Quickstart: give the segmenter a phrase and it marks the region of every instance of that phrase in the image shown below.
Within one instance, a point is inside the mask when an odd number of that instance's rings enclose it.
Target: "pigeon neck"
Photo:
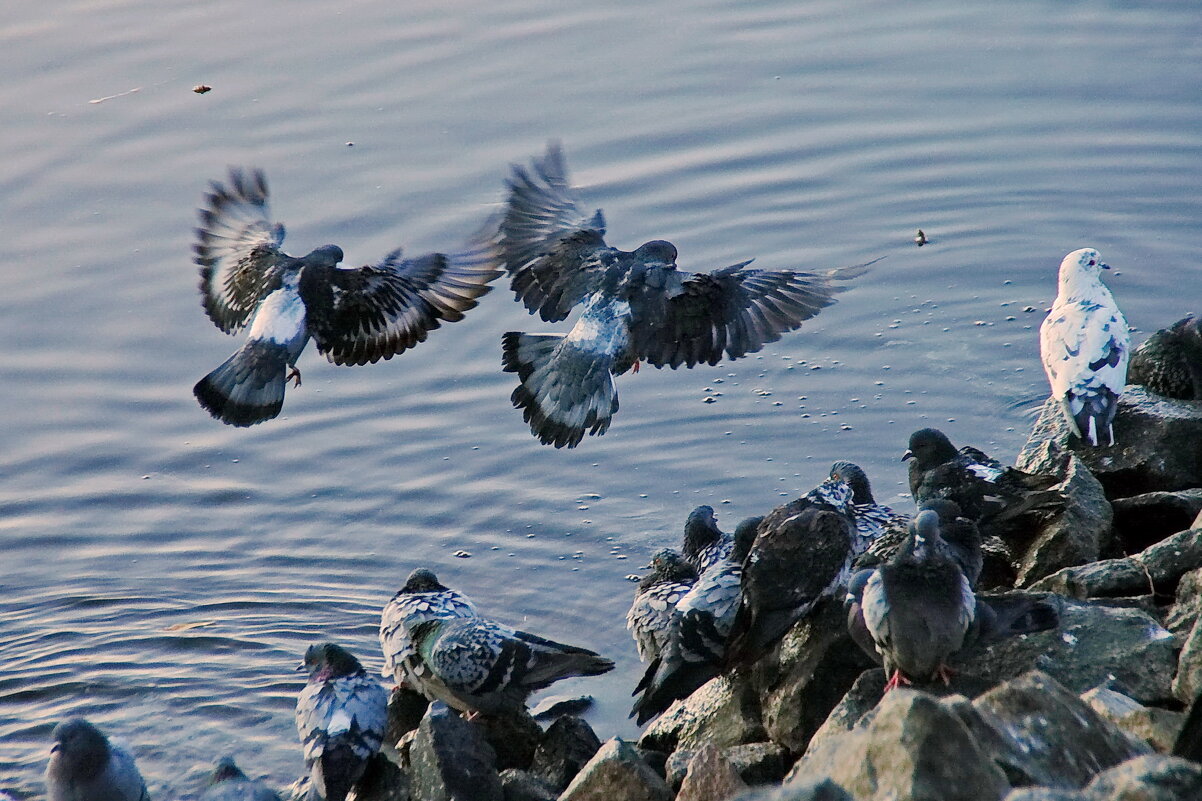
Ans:
[[[1099,293],[1105,291],[1100,278],[1075,267],[1072,269],[1061,271],[1058,281],[1058,295],[1065,300],[1091,300],[1096,299]]]

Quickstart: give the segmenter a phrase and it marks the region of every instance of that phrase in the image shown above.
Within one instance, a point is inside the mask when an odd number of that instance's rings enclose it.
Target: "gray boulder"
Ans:
[[[675,702],[645,730],[638,742],[642,748],[669,753],[678,748],[696,748],[709,741],[720,747],[768,739],[760,718],[760,701],[747,675],[722,675],[708,682],[687,698]]]
[[[780,781],[786,773],[789,751],[778,744],[768,741],[721,748],[722,755],[729,761],[742,781],[749,785],[765,784]],[[675,750],[666,760],[665,780],[674,791],[678,791],[691,761],[700,749],[690,748]]]
[[[1187,636],[1202,612],[1202,568],[1196,568],[1182,576],[1178,584],[1174,600],[1165,617],[1165,628],[1182,638]]]
[[[559,793],[543,780],[523,770],[511,768],[501,772],[500,777],[504,801],[556,801]]]
[[[440,701],[431,704],[420,724],[409,751],[411,790],[413,801],[503,801],[502,785],[496,767],[496,756],[476,726],[460,718]]]
[[[536,749],[544,734],[542,729],[527,710],[523,709],[516,712],[496,715],[481,716],[473,722],[481,731],[485,740],[492,748],[496,756],[496,766],[499,771],[511,768],[526,769],[530,767]]]
[[[1073,791],[1041,787],[1024,787],[1014,789],[1005,797],[1003,801],[1084,801],[1084,797],[1080,791]]]
[[[844,789],[828,779],[816,781],[803,781],[783,786],[753,790],[738,796],[735,801],[854,801],[853,797]]]
[[[429,705],[429,701],[421,694],[405,687],[397,686],[391,693],[388,706],[388,716],[383,742],[393,746],[406,734],[417,729]]]
[[[1175,741],[1184,721],[1184,713],[1161,708],[1144,706],[1128,696],[1103,685],[1082,694],[1081,698],[1102,717],[1130,735],[1146,742],[1157,751],[1164,753],[1171,752]]]
[[[1043,524],[1018,558],[1016,586],[1024,587],[1066,566],[1085,564],[1097,560],[1104,549],[1109,545],[1112,533],[1113,513],[1102,486],[1081,459],[1070,453],[1063,469],[1055,471],[1055,475],[1064,475],[1063,481],[1056,487],[1065,497],[1065,510]]]
[[[535,751],[530,766],[530,772],[544,781],[558,792],[563,791],[586,763],[595,755],[601,744],[595,733],[586,721],[573,716],[561,716],[547,729]]]
[[[391,750],[387,745],[370,760],[364,774],[348,798],[352,801],[410,801],[411,795],[409,777],[384,752]]]
[[[676,801],[727,801],[747,789],[747,785],[741,778],[733,765],[715,745],[707,744],[696,751],[689,763],[679,791],[676,796]]]
[[[1165,594],[1173,593],[1182,577],[1187,573],[1202,566],[1202,529],[1188,529],[1174,534],[1150,545],[1133,556],[1104,560],[1076,567],[1067,567],[1035,583],[1031,589],[1055,592],[1079,599],[1129,596],[1144,593],[1158,592]]]
[[[1130,553],[1136,552],[1173,534],[1193,527],[1193,522],[1202,509],[1202,487],[1169,492],[1157,491],[1116,499],[1112,503],[1114,512],[1116,534],[1124,551]]]
[[[1160,755],[1148,755],[1129,760],[1096,776],[1085,789],[1083,794],[1088,801],[1195,801],[1202,798],[1202,766],[1194,762],[1176,757]]]
[[[604,743],[594,756],[581,770],[561,795],[558,801],[665,801],[671,801],[672,793],[662,778],[643,761],[630,743],[614,738]]]

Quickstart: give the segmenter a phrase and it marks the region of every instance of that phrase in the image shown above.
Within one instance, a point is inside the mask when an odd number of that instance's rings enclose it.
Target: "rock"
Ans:
[[[1092,562],[1098,559],[1104,547],[1109,545],[1113,523],[1113,513],[1102,486],[1080,459],[1070,453],[1063,473],[1057,471],[1056,475],[1064,475],[1064,480],[1056,488],[1062,492],[1066,500],[1064,511],[1041,526],[1018,560],[1016,586],[1024,587],[1064,567]]]
[[[1016,467],[1029,472],[1055,472],[1063,463],[1064,455],[1070,451],[1080,458],[1103,486],[1107,497],[1113,499],[1157,491],[1172,491],[1202,486],[1202,403],[1160,397],[1137,385],[1128,385],[1121,396],[1114,427],[1117,444],[1111,447],[1089,447],[1072,438],[1058,403],[1051,399],[1045,402],[1027,443],[1017,460]]]
[[[1115,529],[1124,551],[1128,553],[1137,552],[1175,533],[1192,528],[1192,522],[1202,510],[1202,487],[1171,492],[1151,492],[1114,500],[1113,505]]]
[[[498,770],[516,768],[524,770],[529,769],[536,749],[544,735],[543,730],[527,711],[522,710],[518,713],[486,716],[478,717],[473,723],[480,728],[485,740],[492,748],[496,755],[496,766]]]
[[[1076,695],[1044,673],[1033,671],[1023,676],[1009,681],[978,697],[972,704],[984,722],[1016,747],[1007,749],[1007,774],[1024,776],[1023,783],[1063,789],[1078,789],[1100,771],[1151,750],[1146,744],[1129,736],[1099,715]]]
[[[959,718],[929,693],[902,689],[888,693],[868,720],[849,732],[829,737],[806,752],[786,778],[786,784],[829,779],[848,791],[858,801],[938,799],[944,801],[998,801],[1010,788],[1001,770],[979,746]]]
[[[1081,696],[1098,714],[1131,736],[1144,740],[1156,750],[1163,753],[1171,752],[1184,718],[1184,713],[1142,705],[1122,693],[1104,686],[1092,689]]]
[[[383,752],[379,752],[369,762],[365,772],[352,793],[348,798],[354,801],[410,801],[410,781],[408,776],[390,759]]]
[[[1178,321],[1170,327],[1156,331],[1131,354],[1128,370],[1128,381],[1133,384],[1140,384],[1163,396],[1182,399],[1202,399],[1202,320],[1193,314]]]
[[[833,736],[851,731],[867,712],[873,709],[883,696],[887,678],[883,668],[874,668],[865,671],[858,676],[852,686],[831,711],[823,723],[810,739],[807,748],[815,748],[825,740]]]
[[[504,801],[556,801],[559,793],[543,780],[525,771],[511,768],[501,772],[500,776]]]
[[[654,750],[646,749],[636,745],[635,750],[643,761],[658,775],[666,780],[666,763],[669,756],[663,752]]]
[[[1173,593],[1184,574],[1202,566],[1202,529],[1191,529],[1176,533],[1149,546],[1133,556],[1104,560],[1081,566],[1065,568],[1035,583],[1031,589],[1051,591],[1081,599],[1131,595],[1146,592]]]
[[[1172,683],[1172,693],[1184,703],[1192,703],[1202,690],[1202,618],[1199,618],[1185,639],[1180,655],[1176,674]]]
[[[1025,787],[1014,789],[1005,797],[1003,801],[1084,801],[1084,796],[1078,791],[1071,791],[1040,787]]]
[[[614,737],[603,744],[594,756],[580,771],[560,797],[559,801],[665,801],[671,801],[672,795],[664,780],[643,761],[630,743]]]
[[[1197,568],[1183,575],[1178,584],[1174,601],[1165,618],[1165,628],[1182,638],[1187,636],[1202,612],[1202,568]]]
[[[573,716],[564,716],[559,718],[547,729],[535,751],[530,766],[530,772],[544,781],[558,792],[562,792],[585,764],[595,755],[601,744],[589,724],[581,719]]]
[[[1083,791],[1087,801],[1196,801],[1202,797],[1202,765],[1176,757],[1160,755],[1148,755],[1129,760],[1096,776]]]
[[[971,646],[953,657],[952,667],[992,684],[1015,678],[1033,669],[1042,670],[1074,692],[1079,693],[1113,680],[1129,695],[1142,704],[1158,704],[1172,700],[1171,684],[1176,665],[1175,638],[1155,620],[1142,610],[1075,601],[1048,594],[1045,599],[1059,609],[1060,624],[1058,628]]]
[[[763,784],[780,781],[787,769],[786,760],[788,753],[784,747],[772,742],[761,742],[728,747],[721,749],[722,754],[731,764],[741,779],[748,785]],[[690,762],[700,749],[678,749],[669,756],[666,763],[665,777],[669,787],[678,792]]]
[[[785,786],[750,791],[737,797],[736,801],[855,801],[847,791],[828,779],[815,782],[801,782]]]
[[[413,801],[503,801],[503,792],[496,766],[495,754],[476,726],[458,717],[442,702],[432,703],[418,728],[410,750],[410,772]]]
[[[408,688],[398,686],[393,691],[389,699],[387,724],[383,743],[394,745],[407,733],[416,729],[425,713],[429,703],[425,696]]]
[[[571,696],[557,695],[546,697],[530,710],[531,716],[536,720],[554,720],[563,715],[578,715],[593,705],[595,699],[590,695]]]
[[[740,777],[733,765],[715,745],[707,744],[698,749],[690,761],[679,791],[676,796],[676,801],[727,801],[748,787]]]
[[[695,748],[706,742],[711,742],[720,747],[768,739],[761,721],[759,700],[747,677],[724,675],[709,681],[687,698],[673,703],[661,716],[648,727],[638,741],[641,747],[666,753],[670,753],[678,747]]]

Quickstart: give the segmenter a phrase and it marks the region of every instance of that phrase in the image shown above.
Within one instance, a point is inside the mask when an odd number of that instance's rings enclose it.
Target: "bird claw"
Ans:
[[[285,378],[285,381],[293,380],[294,382],[293,386],[298,388],[301,384],[301,374],[298,368],[293,365]]]
[[[945,686],[949,686],[952,678],[956,675],[956,671],[946,665],[940,665],[937,671],[937,675],[941,678]]]
[[[912,685],[912,681],[904,676],[899,669],[895,669],[893,674],[887,683],[884,688],[884,692],[888,692],[891,690],[896,689],[904,685],[907,686]]]
[[[632,371],[635,375],[639,372],[640,368],[641,360],[635,360],[632,367]]]

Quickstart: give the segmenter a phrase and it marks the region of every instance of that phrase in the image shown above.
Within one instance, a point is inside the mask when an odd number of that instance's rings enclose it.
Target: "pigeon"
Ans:
[[[945,499],[933,499],[923,504],[919,511],[930,510],[938,515],[941,536],[949,552],[969,581],[971,587],[975,589],[983,569],[982,539],[977,525],[971,520],[962,516],[958,503]],[[886,562],[900,550],[909,535],[908,523],[903,535],[899,537],[894,529],[874,541],[853,563],[853,572],[876,567]]]
[[[718,527],[713,508],[707,505],[702,505],[695,508],[686,519],[683,538],[682,551],[685,560],[691,564],[699,574],[703,573],[715,564],[727,558],[733,547],[733,538],[721,531]]]
[[[281,801],[280,796],[260,781],[249,779],[237,766],[233,758],[228,756],[219,761],[210,777],[206,788],[199,797],[199,801]]]
[[[328,360],[339,365],[362,365],[388,359],[425,340],[443,322],[457,322],[490,288],[487,284],[501,273],[495,269],[495,244],[479,233],[463,251],[450,254],[432,253],[405,260],[398,248],[377,264],[350,269],[338,267],[344,252],[336,245],[325,245],[300,258],[283,253],[284,227],[270,218],[266,180],[262,171],[231,168],[227,186],[213,181],[196,230],[195,261],[200,267],[200,288],[205,311],[221,332],[233,334],[249,324],[247,340],[237,352],[196,384],[193,393],[203,408],[224,423],[245,428],[278,416],[289,378],[301,385],[296,362],[311,337]]]
[[[908,530],[910,515],[894,511],[891,507],[876,503],[866,473],[856,464],[846,461],[837,461],[831,466],[830,479],[843,481],[851,488],[853,495],[854,512],[858,539],[854,547],[857,552],[862,553],[881,537],[895,536],[900,540]]]
[[[934,510],[923,510],[913,519],[909,535],[899,551],[878,569],[856,573],[849,588],[849,594],[859,599],[849,609],[848,626],[853,639],[868,653],[881,661],[890,677],[885,691],[912,682],[929,683],[938,677],[949,680],[948,658],[962,648],[976,616],[977,601],[968,580],[941,538],[939,516]]]
[[[709,567],[675,606],[667,631],[667,638],[632,694],[641,696],[635,703],[630,716],[636,717],[639,725],[665,710],[672,701],[687,697],[706,682],[720,673],[726,654],[726,645],[739,605],[743,564],[755,539],[760,523],[765,519],[761,516],[745,519],[736,528],[733,548],[727,556]]]
[[[1074,434],[1094,446],[1114,444],[1113,424],[1119,396],[1125,387],[1130,348],[1129,328],[1110,291],[1101,281],[1101,271],[1108,268],[1094,248],[1083,248],[1068,254],[1059,265],[1058,296],[1040,328],[1040,347],[1042,362],[1051,387],[1052,395],[1061,405],[1068,423]]]
[[[1061,492],[1050,488],[1060,482],[1055,476],[1027,473],[1004,465],[975,448],[966,446],[957,451],[945,434],[935,428],[924,428],[913,433],[902,459],[909,460],[909,486],[916,503],[920,506],[928,501],[941,498],[957,502],[963,516],[977,523],[983,537],[998,536],[1005,538],[1029,533],[1032,527],[1048,517],[1063,510],[1065,499]]]
[[[1151,336],[1132,353],[1127,380],[1133,384],[1139,384],[1162,396],[1186,400],[1202,400],[1202,317],[1190,315],[1166,329],[1162,329]]]
[[[673,613],[678,603],[689,591],[697,579],[697,571],[673,549],[662,549],[654,554],[650,564],[652,571],[639,582],[635,598],[627,614],[627,629],[631,631],[640,660],[648,663],[657,657],[667,645],[668,631]]]
[[[410,633],[424,669],[415,688],[431,700],[440,700],[473,718],[480,714],[489,715],[513,714],[522,710],[529,695],[559,680],[575,676],[600,675],[613,669],[614,662],[589,650],[556,642],[508,627],[479,616],[459,618],[425,620],[412,627]]]
[[[54,742],[45,774],[48,801],[149,801],[149,795],[144,781],[131,754],[119,746],[112,744],[98,728],[83,718],[75,717],[59,723],[52,732]]]
[[[412,626],[426,620],[476,616],[476,608],[472,601],[464,595],[441,584],[433,571],[419,567],[411,572],[404,585],[385,606],[381,615],[379,637],[384,658],[384,675],[393,678],[399,686],[416,686],[412,674],[424,669],[412,640]]]
[[[517,373],[520,382],[510,398],[541,442],[560,448],[578,446],[585,435],[605,434],[619,405],[613,376],[637,369],[643,360],[658,368],[717,364],[723,358],[735,359],[756,352],[832,304],[843,283],[864,273],[868,264],[816,273],[747,269],[748,261],[703,274],[678,270],[676,246],[664,240],[648,241],[629,253],[605,244],[606,223],[600,209],[590,216],[582,213],[568,180],[562,149],[553,142],[529,170],[515,164],[508,182],[508,198],[500,229],[500,256],[518,300],[545,322],[563,321],[578,304],[584,309],[568,335],[507,332],[503,337],[503,370]]]
[[[354,656],[336,644],[327,642],[310,646],[298,670],[308,670],[309,678],[297,701],[296,722],[311,780],[311,793],[326,801],[343,801],[364,773],[369,761],[380,750],[387,722],[388,691],[365,670]]]
[[[851,488],[842,481],[828,479],[808,494],[771,511],[759,525],[743,569],[740,586],[741,599],[727,643],[725,660],[728,667],[749,663],[758,657],[796,622],[810,613],[821,600],[838,592],[846,584],[857,539]]]

